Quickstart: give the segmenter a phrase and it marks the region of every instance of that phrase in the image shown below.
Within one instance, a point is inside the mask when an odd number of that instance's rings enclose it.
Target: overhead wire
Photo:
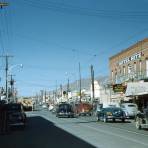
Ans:
[[[4,11],[2,7],[0,10],[0,42],[2,50],[1,52],[2,56],[5,52],[5,48],[4,43],[5,45],[4,40],[4,31],[5,33],[4,26],[5,26],[4,21],[4,15],[3,11]]]
[[[140,18],[140,20],[142,20],[148,17],[148,12],[146,11],[142,11],[137,12],[139,11],[130,12],[114,11],[110,11],[100,10],[99,12],[99,10],[95,12],[96,11],[89,10],[89,11],[83,8],[84,9],[80,8],[80,9],[82,9],[77,12],[76,12],[79,8],[75,7],[70,7],[67,5],[61,7],[60,4],[58,7],[56,3],[51,3],[54,5],[43,5],[40,0],[36,1],[28,0],[22,0],[24,1],[30,5],[31,6],[35,8],[39,8],[42,9],[47,8],[45,9],[51,10],[52,7],[52,10],[57,11],[65,12],[65,13],[69,12],[82,15],[90,16],[94,16],[106,18],[114,18],[112,19],[119,18],[117,19],[136,20],[138,17],[138,22]],[[126,41],[124,41],[122,42],[115,46],[121,45],[124,42]],[[73,8],[73,10],[68,10],[72,8]],[[88,13],[92,12],[91,13],[91,14]],[[129,39],[125,40],[128,41],[128,40]],[[96,55],[95,58],[97,55],[96,53]],[[92,59],[93,61],[93,56]],[[62,3],[61,4],[62,6]],[[117,14],[118,13],[120,14]]]
[[[131,20],[136,21],[141,21],[139,20],[147,21],[148,13],[148,11],[128,11],[110,10],[95,10],[86,8],[76,7],[62,3],[53,2],[49,1],[45,3],[45,0],[44,2],[39,0],[38,1],[28,0],[23,0],[25,3],[35,8],[51,10],[51,11],[64,12],[62,13],[76,14],[80,15],[93,16],[105,18],[115,19],[129,21]]]
[[[47,88],[51,87],[55,87],[57,85],[44,85],[40,83],[31,82],[29,81],[18,80],[16,81],[24,84],[27,84],[28,86],[31,85],[29,86],[42,87],[47,87],[45,88],[49,87]]]

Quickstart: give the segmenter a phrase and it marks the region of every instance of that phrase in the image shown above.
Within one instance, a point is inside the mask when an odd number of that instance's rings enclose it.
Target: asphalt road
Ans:
[[[78,137],[99,148],[147,148],[148,146],[148,131],[144,130],[138,131],[135,127],[133,122],[127,121],[124,123],[120,122],[120,121],[115,123],[111,122],[109,123],[97,122],[95,118],[93,117],[89,117],[69,118],[58,118],[49,113],[47,115],[46,111],[42,112],[42,116],[52,121],[57,126],[69,132]]]
[[[0,148],[57,148],[91,148],[95,147],[102,148],[148,148],[148,130],[141,130],[139,131],[135,128],[133,123],[128,121],[125,123],[120,122],[114,123],[110,122],[110,123],[97,122],[95,117],[90,117],[68,118],[58,118],[54,115],[47,111],[34,111],[36,112],[31,112],[27,114],[28,118],[27,126],[24,130],[18,129],[14,129],[12,133],[4,136],[0,136]]]

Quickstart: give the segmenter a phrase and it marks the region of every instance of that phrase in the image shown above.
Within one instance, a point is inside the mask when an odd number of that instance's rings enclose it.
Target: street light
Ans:
[[[16,67],[18,67],[23,68],[23,64],[15,64],[17,65],[12,65],[8,68],[8,72],[12,72],[10,71]]]
[[[8,75],[12,70],[13,68],[18,67],[23,68],[23,64],[18,64],[14,65],[10,65],[12,66],[6,68],[6,100],[8,100]],[[8,65],[7,64],[7,66],[8,66]],[[8,72],[7,73],[7,71],[8,71]],[[12,78],[11,79],[12,81]]]

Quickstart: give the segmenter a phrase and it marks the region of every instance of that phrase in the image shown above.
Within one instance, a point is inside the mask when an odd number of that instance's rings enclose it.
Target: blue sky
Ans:
[[[23,64],[22,70],[19,66],[14,67],[11,72],[15,75],[15,86],[18,90],[19,95],[33,95],[37,93],[42,89],[51,90],[55,89],[57,84],[58,87],[67,83],[68,76],[71,82],[78,79],[78,63],[81,62],[81,72],[82,78],[90,77],[90,65],[94,65],[95,76],[104,75],[109,75],[109,57],[132,45],[138,41],[148,37],[148,1],[146,0],[88,0],[6,0],[0,0],[4,2],[9,2],[9,6],[2,9],[0,9],[0,55],[13,55],[13,58],[9,58],[9,66]],[[0,58],[0,75],[1,79],[0,86],[5,86],[5,63],[4,58]]]

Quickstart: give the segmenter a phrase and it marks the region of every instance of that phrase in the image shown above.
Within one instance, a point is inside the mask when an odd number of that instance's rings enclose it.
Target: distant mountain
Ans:
[[[87,79],[82,79],[81,82],[81,89],[84,89],[89,90],[91,85],[91,79],[89,78],[85,78]],[[74,81],[76,82],[70,83],[69,84],[69,88],[71,91],[78,90],[79,90],[80,82],[79,80]],[[100,82],[100,84],[102,84],[107,83],[108,79],[108,76],[99,76],[94,79]],[[64,89],[66,92],[67,88],[67,85],[64,85],[63,87],[63,91]]]

